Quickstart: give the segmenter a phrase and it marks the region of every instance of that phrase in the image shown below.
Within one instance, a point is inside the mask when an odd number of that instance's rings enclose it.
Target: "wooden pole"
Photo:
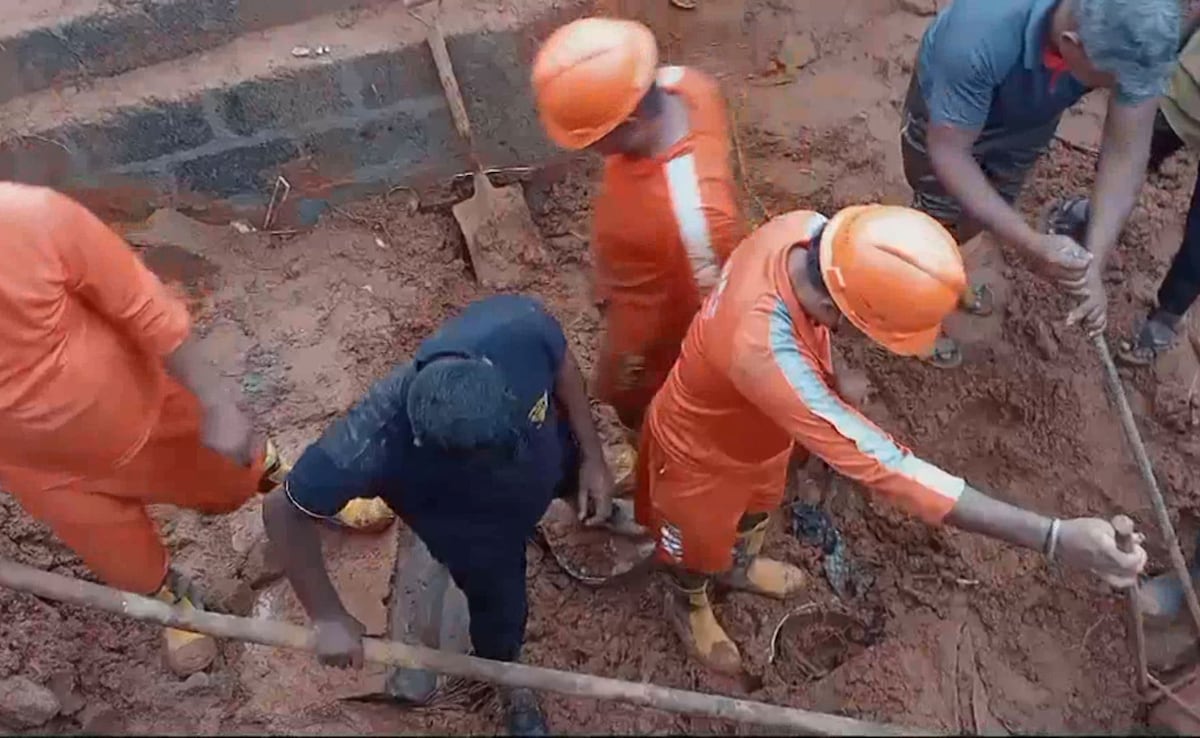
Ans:
[[[1093,342],[1100,357],[1109,389],[1116,405],[1125,435],[1133,453],[1138,467],[1145,484],[1147,495],[1155,511],[1158,527],[1163,535],[1174,570],[1181,584],[1189,612],[1198,635],[1200,635],[1200,606],[1187,564],[1183,555],[1163,497],[1156,480],[1148,453],[1134,419],[1132,411],[1104,335],[1100,334],[1094,337]]]
[[[500,662],[367,637],[364,641],[365,659],[372,662],[429,671],[515,687],[521,687],[579,697],[616,701],[683,714],[725,720],[787,730],[806,735],[928,735],[930,731],[920,731],[815,712],[726,697],[512,663]],[[252,619],[176,608],[161,601],[48,572],[15,562],[0,560],[0,586],[64,603],[95,608],[121,616],[218,637],[296,650],[312,651],[313,633],[309,628],[265,619]]]

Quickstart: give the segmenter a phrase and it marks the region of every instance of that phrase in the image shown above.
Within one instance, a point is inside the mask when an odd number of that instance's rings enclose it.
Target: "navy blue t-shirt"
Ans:
[[[363,399],[304,452],[287,479],[285,488],[292,503],[313,516],[333,517],[353,498],[381,496],[438,556],[482,556],[518,545],[523,553],[524,541],[544,512],[570,465],[574,444],[567,422],[559,417],[554,399],[556,378],[566,351],[566,339],[558,323],[536,299],[505,294],[474,302],[420,345],[413,360],[374,384]],[[405,406],[412,377],[433,358],[449,355],[486,359],[501,371],[525,416],[520,430],[523,441],[515,458],[471,460],[415,443]]]

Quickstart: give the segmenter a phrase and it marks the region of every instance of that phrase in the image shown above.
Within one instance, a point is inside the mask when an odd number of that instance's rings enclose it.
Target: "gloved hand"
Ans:
[[[1109,521],[1095,518],[1078,518],[1061,521],[1056,554],[1056,558],[1073,567],[1091,571],[1113,587],[1124,588],[1134,585],[1147,560],[1147,554],[1141,544],[1145,537],[1140,534],[1134,534],[1134,550],[1128,553],[1120,551],[1117,545],[1115,530]]]
[[[326,665],[342,668],[348,667],[361,668],[364,662],[363,639],[366,631],[364,626],[347,612],[329,619],[315,621],[316,634],[315,649],[319,661]]]

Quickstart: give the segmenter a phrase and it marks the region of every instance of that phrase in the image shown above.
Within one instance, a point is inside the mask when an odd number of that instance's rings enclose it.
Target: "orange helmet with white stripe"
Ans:
[[[965,267],[956,241],[944,227],[927,214],[907,207],[880,205],[847,207],[836,214],[825,227],[820,244],[820,265],[825,284],[838,308],[858,329],[889,350],[900,355],[926,355],[932,351],[944,319],[954,311],[967,284]]]
[[[587,18],[572,22],[556,30],[542,45],[533,64],[532,83],[541,120],[550,138],[564,148],[578,150],[592,145],[614,130],[630,116],[654,83],[658,60],[657,46],[652,32],[642,24],[632,21],[607,18]]]

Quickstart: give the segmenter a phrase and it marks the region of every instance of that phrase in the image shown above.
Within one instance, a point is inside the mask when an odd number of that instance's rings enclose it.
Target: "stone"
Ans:
[[[81,725],[81,733],[94,735],[113,735],[123,732],[124,726],[124,721],[119,712],[106,702],[98,701],[88,704],[79,715],[78,719]]]
[[[249,550],[242,572],[243,579],[252,589],[257,590],[279,579],[283,574],[283,568],[274,552],[269,540],[265,537],[256,542]]]
[[[178,690],[179,694],[184,695],[191,695],[203,692],[209,690],[213,685],[213,680],[211,676],[204,672],[198,672],[193,674],[186,679],[179,685]]]
[[[782,41],[777,56],[778,61],[787,72],[795,72],[810,64],[819,57],[819,53],[811,34],[805,32],[789,34]]]
[[[1035,320],[1033,327],[1035,344],[1038,350],[1043,359],[1052,360],[1056,358],[1059,352],[1059,345],[1052,332],[1048,324],[1042,320]]]
[[[0,681],[0,721],[17,729],[35,728],[43,725],[60,713],[61,706],[53,691],[24,677],[17,676]]]
[[[60,713],[67,716],[74,715],[84,707],[86,701],[77,693],[77,682],[74,672],[63,670],[52,674],[46,685],[59,701],[60,705]]]
[[[213,663],[217,655],[217,645],[215,640],[210,636],[172,629],[166,629],[163,634],[164,650],[164,659],[168,668],[179,677],[183,678],[204,670]]]

